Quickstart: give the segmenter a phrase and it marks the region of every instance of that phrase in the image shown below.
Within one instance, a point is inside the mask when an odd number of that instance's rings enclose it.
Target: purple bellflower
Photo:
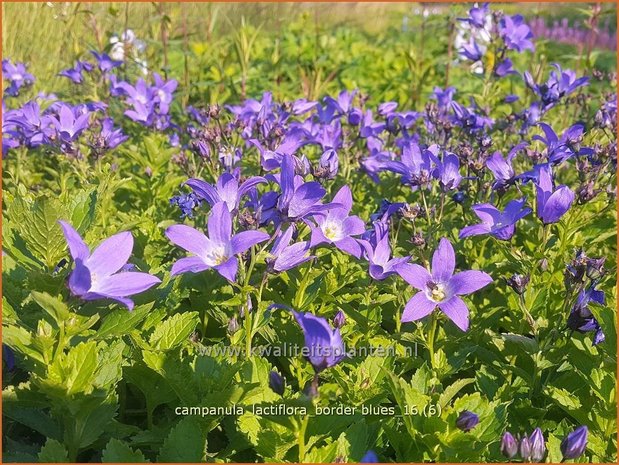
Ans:
[[[469,294],[478,290],[491,283],[492,279],[487,273],[476,270],[463,271],[454,275],[455,263],[455,254],[452,245],[446,238],[442,238],[432,258],[432,272],[417,264],[404,264],[398,267],[398,272],[403,279],[420,292],[416,293],[407,303],[402,315],[402,322],[416,321],[428,315],[438,307],[464,332],[469,328],[469,312],[467,306],[459,296]]]
[[[574,306],[571,311],[567,321],[567,327],[571,329],[582,333],[591,332],[595,332],[593,344],[595,345],[599,344],[605,340],[605,336],[599,323],[592,313],[589,308],[589,304],[593,302],[601,305],[605,305],[605,295],[603,291],[595,289],[595,285],[591,285],[588,289],[581,291]]]
[[[345,347],[340,332],[340,328],[333,329],[329,324],[326,319],[307,313],[293,311],[295,319],[303,331],[305,340],[305,349],[306,358],[312,365],[316,373],[319,373],[325,369],[334,366],[346,357]]]
[[[122,61],[113,60],[108,54],[104,53],[98,53],[95,51],[91,51],[91,53],[95,58],[97,60],[97,64],[99,69],[103,74],[107,74],[109,72],[113,69],[118,67],[122,65]]]
[[[267,268],[272,272],[281,272],[289,270],[298,266],[315,257],[310,255],[310,249],[309,242],[305,241],[294,243],[290,245],[293,235],[296,229],[294,225],[290,225],[285,232],[279,232],[274,242],[274,244],[270,252],[270,258],[267,259]]]
[[[90,112],[80,112],[77,106],[73,108],[67,104],[61,103],[58,110],[58,119],[54,118],[54,123],[56,127],[56,130],[61,140],[68,143],[77,139],[83,131],[89,127]]]
[[[26,65],[22,63],[18,63],[12,64],[10,60],[4,59],[2,62],[2,74],[4,79],[9,81],[9,85],[4,92],[10,96],[18,96],[21,88],[29,86],[33,84],[35,79],[31,74],[27,72]]]
[[[218,271],[222,276],[230,281],[235,281],[238,268],[238,261],[235,255],[245,252],[253,246],[268,239],[269,235],[263,232],[254,230],[245,231],[232,235],[232,219],[225,202],[219,202],[213,207],[207,223],[208,237],[201,232],[186,225],[178,224],[169,227],[165,233],[169,240],[194,255],[179,260],[172,266],[171,275],[188,272],[196,273],[212,268]]]
[[[519,149],[523,148],[522,145],[516,145],[508,154],[504,159],[500,152],[496,152],[486,161],[486,165],[494,175],[495,180],[493,184],[493,189],[504,189],[515,182],[516,178],[512,163],[513,158],[516,156]]]
[[[499,210],[491,204],[479,204],[472,207],[474,212],[482,222],[482,223],[465,227],[460,231],[459,238],[462,239],[471,236],[489,234],[501,240],[509,240],[514,235],[516,222],[533,211],[529,208],[524,206],[527,199],[511,200],[506,206],[503,212]]]
[[[474,6],[469,10],[467,18],[456,18],[460,21],[466,22],[472,27],[480,29],[485,27],[486,16],[489,14],[489,5],[487,1],[480,6]]]
[[[579,87],[587,85],[589,80],[588,77],[584,77],[576,78],[575,72],[571,70],[565,70],[564,72],[559,64],[552,64],[557,70],[551,72],[549,78],[546,83],[539,85],[535,83],[531,74],[527,70],[523,75],[525,83],[533,92],[539,96],[543,105],[543,109],[547,110],[556,104],[559,100],[575,91]]]
[[[563,460],[579,458],[585,451],[587,445],[588,427],[583,425],[577,428],[563,439],[560,445],[560,449],[563,456]]]
[[[441,188],[445,191],[457,189],[462,179],[462,177],[459,171],[459,159],[455,154],[446,152],[443,157],[442,161],[438,159],[434,175],[439,181]]]
[[[189,179],[185,184],[192,188],[197,197],[206,201],[212,206],[219,202],[225,202],[228,208],[231,213],[237,211],[242,197],[259,184],[268,182],[262,177],[252,177],[239,184],[238,178],[227,172],[221,175],[214,186],[202,180],[195,178]]]
[[[546,450],[545,440],[541,429],[538,426],[532,433],[529,438],[531,446],[531,461],[537,463],[542,462],[544,458]]]
[[[365,455],[361,458],[359,463],[379,463],[379,460],[377,455],[374,451],[370,450],[368,451],[367,451]]]
[[[314,216],[317,226],[312,228],[310,247],[314,247],[319,244],[324,243],[331,243],[341,250],[357,258],[361,256],[362,249],[360,245],[352,236],[363,234],[365,230],[365,223],[357,216],[348,216],[352,207],[352,194],[348,186],[343,186],[336,194],[333,199],[334,203],[341,205],[330,209],[325,213],[320,213]]]
[[[393,274],[397,273],[398,267],[408,261],[410,257],[405,257],[391,258],[391,250],[389,242],[389,234],[388,225],[377,220],[374,224],[373,236],[370,240],[362,239],[359,240],[365,251],[365,256],[369,263],[369,273],[372,278],[376,280],[382,280]]]
[[[97,147],[105,151],[114,149],[127,140],[128,136],[123,133],[121,128],[113,128],[114,121],[110,118],[104,118],[101,122],[101,131],[98,140],[96,141]]]
[[[507,48],[511,50],[515,50],[520,53],[527,49],[533,51],[536,50],[532,41],[533,35],[528,25],[526,24],[522,15],[515,15],[510,17],[506,15],[501,19],[499,27],[499,32]]]
[[[547,146],[546,151],[547,161],[553,164],[559,164],[575,155],[582,154],[591,154],[594,152],[589,148],[581,148],[580,144],[582,140],[585,128],[582,123],[578,123],[565,130],[560,139],[552,128],[547,123],[538,123],[542,129],[545,137],[538,135],[533,136],[533,140],[539,140]]]
[[[281,193],[277,202],[277,209],[285,220],[295,221],[303,219],[310,215],[333,208],[333,204],[324,205],[320,204],[320,200],[325,196],[326,190],[317,182],[304,182],[300,176],[295,175],[295,165],[294,156],[288,154],[283,157],[281,167],[281,172],[278,179],[281,189]]]
[[[88,62],[78,60],[75,63],[74,67],[63,70],[57,75],[70,79],[73,83],[77,84],[81,84],[83,81],[83,72],[91,72],[93,69],[93,65]]]
[[[463,45],[460,51],[460,54],[467,59],[476,62],[482,59],[483,54],[478,45],[475,41],[473,37],[469,38],[469,42]]]
[[[567,186],[562,185],[554,189],[552,177],[549,165],[543,165],[539,170],[539,177],[536,183],[537,201],[537,215],[545,225],[558,222],[563,215],[568,211],[574,201],[575,195]]]
[[[111,299],[117,301],[126,306],[129,310],[133,310],[134,302],[127,297],[143,292],[161,281],[155,276],[143,272],[123,271],[127,266],[127,261],[133,249],[133,238],[130,232],[121,232],[105,240],[91,253],[88,247],[75,229],[67,222],[59,221],[70,251],[75,263],[75,267],[69,278],[68,284],[72,294],[88,301],[103,299]]]

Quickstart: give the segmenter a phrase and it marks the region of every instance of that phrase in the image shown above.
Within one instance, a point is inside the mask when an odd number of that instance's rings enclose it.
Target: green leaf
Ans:
[[[129,463],[144,463],[148,462],[140,450],[134,451],[124,442],[114,438],[112,438],[108,443],[102,454],[102,462]]]
[[[43,292],[32,291],[31,295],[34,301],[53,318],[58,325],[68,319],[70,315],[70,312],[67,306],[59,299]]]
[[[157,326],[150,339],[150,345],[161,350],[170,350],[180,345],[187,340],[198,324],[199,317],[197,312],[188,312],[173,315]]]
[[[206,446],[206,437],[203,433],[199,422],[196,418],[190,417],[186,417],[181,420],[172,430],[165,440],[160,450],[158,460],[160,462],[180,463],[187,462],[203,462]]]
[[[57,441],[53,439],[48,438],[45,444],[41,449],[38,455],[39,461],[45,463],[52,463],[69,462],[68,453],[64,445]]]
[[[122,336],[129,333],[132,330],[145,318],[153,307],[154,303],[149,303],[149,304],[138,306],[131,312],[129,312],[124,309],[115,310],[105,317],[96,335],[97,339],[103,339],[110,336]]]

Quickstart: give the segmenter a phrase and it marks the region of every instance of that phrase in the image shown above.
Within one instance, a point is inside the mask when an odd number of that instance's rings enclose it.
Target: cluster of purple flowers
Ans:
[[[531,29],[535,37],[547,39],[551,41],[573,45],[579,47],[589,44],[596,48],[612,50],[616,50],[617,42],[616,32],[611,29],[608,22],[604,25],[596,30],[588,28],[582,28],[576,20],[571,26],[568,19],[564,17],[561,21],[555,20],[550,26],[543,17],[533,17],[529,23]]]

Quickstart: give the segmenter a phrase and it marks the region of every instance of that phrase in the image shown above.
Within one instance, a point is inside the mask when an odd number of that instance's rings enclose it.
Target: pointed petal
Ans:
[[[288,213],[291,218],[298,218],[309,212],[324,196],[326,192],[324,188],[317,182],[308,182],[303,184],[297,189],[295,191],[291,198]]]
[[[335,242],[336,247],[358,259],[361,255],[362,250],[360,244],[354,239],[350,237],[347,237]]]
[[[335,195],[332,200],[333,203],[338,203],[342,205],[342,209],[347,213],[351,211],[353,201],[352,198],[352,194],[350,188],[345,184]]]
[[[352,236],[362,234],[365,232],[365,223],[362,219],[357,216],[351,216],[343,220],[343,232],[348,236]]]
[[[454,323],[457,327],[463,331],[467,331],[469,324],[469,311],[465,303],[458,297],[453,297],[450,299],[438,304],[440,308]]]
[[[133,238],[131,233],[127,231],[116,234],[105,240],[95,249],[90,257],[84,262],[91,272],[101,278],[113,274],[122,268],[127,262],[131,254],[133,247]]]
[[[208,219],[208,226],[209,238],[212,242],[220,244],[227,244],[231,241],[232,226],[231,215],[225,202],[218,202],[213,208]]]
[[[193,273],[197,273],[208,269],[209,267],[202,259],[198,257],[193,256],[180,259],[173,264],[171,271],[171,276],[174,276],[183,273],[189,272]]]
[[[542,219],[546,224],[557,222],[570,208],[575,198],[574,193],[566,186],[560,186],[548,199],[544,207],[542,215]]]
[[[88,292],[91,286],[91,276],[89,271],[84,265],[81,259],[79,258],[75,260],[75,268],[71,274],[69,278],[69,287],[71,291],[74,295],[80,296]]]
[[[171,242],[189,252],[199,256],[205,256],[206,251],[210,249],[210,241],[203,233],[186,225],[178,224],[169,227],[166,231],[165,234]]]
[[[314,247],[320,244],[325,243],[330,243],[330,242],[324,235],[321,228],[319,227],[315,227],[311,230],[310,247]]]
[[[64,221],[58,221],[62,229],[71,254],[74,260],[80,259],[82,260],[86,260],[90,253],[89,249],[77,231],[68,223]]]
[[[493,282],[492,277],[483,271],[475,270],[468,270],[455,274],[449,282],[449,287],[454,294],[460,295],[469,294],[478,290]]]
[[[428,299],[423,292],[419,292],[412,297],[407,303],[403,311],[401,319],[402,322],[409,322],[418,320],[430,314],[435,309],[437,304]]]
[[[461,239],[472,236],[486,234],[490,232],[490,227],[485,224],[476,224],[478,225],[473,225],[465,227],[461,230],[459,234],[459,238]]]
[[[232,257],[223,263],[212,268],[217,270],[222,276],[230,281],[234,282],[236,280],[236,276],[238,268],[238,262],[236,257]]]
[[[185,182],[185,184],[191,187],[196,195],[200,198],[205,200],[212,206],[220,201],[218,192],[212,185],[202,180],[194,178],[192,178]]]
[[[90,291],[109,296],[120,297],[124,297],[140,293],[161,282],[161,280],[155,276],[146,273],[138,272],[122,272],[105,278],[95,283]]]
[[[410,285],[415,288],[419,290],[426,290],[428,281],[431,281],[431,276],[427,269],[417,264],[406,263],[397,267],[397,273]]]
[[[231,240],[232,249],[232,253],[235,254],[243,253],[254,245],[264,241],[268,240],[270,236],[266,233],[261,231],[253,230],[247,230],[239,233],[233,236]]]
[[[455,267],[455,253],[453,247],[448,239],[442,238],[439,243],[439,244],[432,257],[432,277],[439,282],[445,282],[449,280],[453,274]]]

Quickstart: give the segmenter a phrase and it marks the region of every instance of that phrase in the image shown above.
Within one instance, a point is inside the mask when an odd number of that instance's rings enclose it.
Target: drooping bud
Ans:
[[[467,410],[463,410],[460,414],[456,421],[456,425],[461,431],[468,432],[474,428],[479,422],[479,417],[474,413]]]
[[[571,433],[566,436],[561,443],[560,447],[564,460],[569,459],[574,459],[582,455],[586,449],[588,430],[587,426],[580,426]]]
[[[269,386],[273,391],[281,396],[283,395],[285,388],[285,380],[280,374],[275,371],[271,371],[269,375]]]
[[[237,316],[233,316],[229,321],[228,323],[228,327],[227,329],[229,334],[231,335],[235,333],[239,330],[240,326],[236,317]]]

